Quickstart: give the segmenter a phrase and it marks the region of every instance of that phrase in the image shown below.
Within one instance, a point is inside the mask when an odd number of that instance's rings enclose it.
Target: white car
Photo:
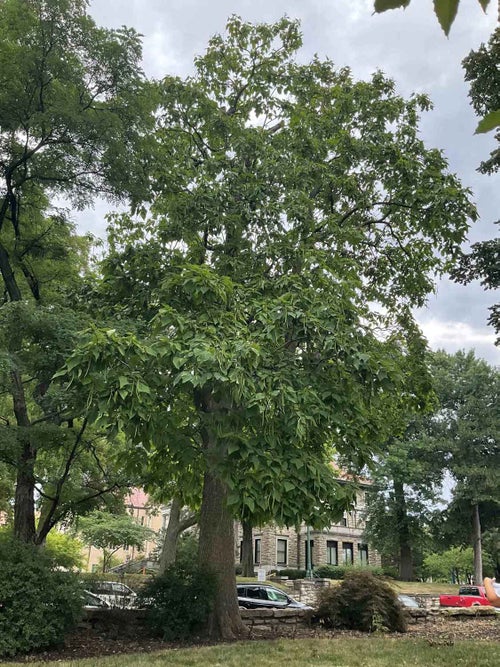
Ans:
[[[135,607],[136,603],[137,595],[133,590],[123,583],[114,581],[106,581],[95,580],[95,581],[86,583],[86,588],[92,593],[107,603],[110,607],[126,609]]]

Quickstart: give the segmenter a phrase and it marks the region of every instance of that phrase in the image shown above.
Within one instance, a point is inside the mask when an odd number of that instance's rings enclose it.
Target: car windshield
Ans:
[[[288,602],[288,600],[287,596],[283,593],[275,589],[268,588],[267,591],[267,596],[269,600],[274,601],[284,602]]]

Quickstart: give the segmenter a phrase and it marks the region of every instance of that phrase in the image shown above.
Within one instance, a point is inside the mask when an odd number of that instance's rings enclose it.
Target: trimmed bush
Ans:
[[[166,570],[163,575],[154,579],[141,590],[138,605],[148,608],[147,623],[153,634],[167,641],[187,639],[203,630],[206,625],[209,614],[212,608],[215,594],[215,577],[209,573],[198,568],[175,564]]]
[[[366,632],[385,631],[406,632],[406,618],[402,607],[398,601],[396,592],[386,583],[369,572],[348,572],[345,579],[340,585],[326,589],[321,594],[319,607],[316,616],[326,627],[343,629],[360,630]]]
[[[67,633],[74,629],[82,614],[82,592],[76,576],[71,573],[57,570],[49,555],[41,549],[25,545],[11,538],[2,538],[0,544],[0,656],[8,657],[61,644]]]
[[[375,576],[379,576],[380,577],[384,575],[383,568],[374,566],[345,566],[324,565],[314,568],[314,578],[326,578],[336,580],[344,579],[345,576],[349,573],[369,572]]]
[[[288,577],[288,579],[293,580],[301,579],[305,578],[306,574],[306,570],[289,568],[287,569],[282,569],[277,572],[277,576],[284,577]]]

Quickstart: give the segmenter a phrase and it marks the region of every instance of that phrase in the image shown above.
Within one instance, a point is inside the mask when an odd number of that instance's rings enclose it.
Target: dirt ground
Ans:
[[[120,636],[112,632],[89,628],[81,628],[68,638],[64,646],[59,649],[29,655],[22,658],[16,658],[16,662],[50,661],[65,660],[128,653],[144,653],[180,647],[180,645],[144,637],[141,633],[133,637],[128,633],[126,637]],[[433,617],[410,624],[406,634],[388,634],[392,638],[424,638],[432,645],[448,645],[465,640],[486,641],[500,641],[500,615],[493,617],[461,619]],[[372,636],[365,633],[341,631],[330,631],[315,627],[298,627],[285,633],[263,632],[255,632],[250,639],[275,639],[279,637],[300,638],[341,638],[350,637],[365,638],[368,642]],[[207,644],[200,640],[199,644]]]

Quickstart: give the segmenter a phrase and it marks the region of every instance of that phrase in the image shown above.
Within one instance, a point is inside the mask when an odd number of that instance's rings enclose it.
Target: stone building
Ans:
[[[311,542],[311,558],[313,567],[320,565],[365,565],[380,566],[381,562],[380,555],[363,540],[364,525],[363,515],[367,484],[362,484],[357,492],[356,503],[352,511],[346,512],[340,522],[322,530],[310,529],[309,534]],[[304,523],[298,528],[282,528],[275,526],[258,527],[253,529],[253,550],[255,567],[266,571],[290,568],[307,569],[307,527]],[[235,560],[237,564],[241,560],[242,530],[241,524],[235,523]]]

